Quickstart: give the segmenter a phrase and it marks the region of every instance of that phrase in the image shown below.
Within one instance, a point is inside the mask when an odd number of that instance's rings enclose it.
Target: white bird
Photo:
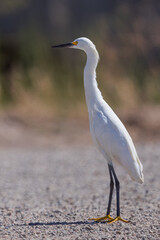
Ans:
[[[65,44],[53,46],[51,46],[55,48],[60,47],[66,47],[83,50],[87,56],[87,61],[84,70],[84,84],[86,101],[88,109],[89,116],[90,130],[93,140],[101,153],[107,161],[109,170],[110,180],[110,191],[107,212],[105,216],[100,218],[93,218],[89,220],[102,221],[107,221],[108,223],[112,223],[118,220],[125,222],[129,222],[120,217],[120,184],[116,175],[114,168],[114,164],[120,164],[128,173],[133,180],[139,183],[144,183],[143,171],[143,167],[138,157],[135,147],[131,138],[124,125],[111,108],[104,100],[99,89],[97,85],[96,76],[96,69],[99,59],[99,55],[94,44],[87,38],[82,37],[74,40],[73,42]],[[114,186],[114,181],[116,188],[117,210],[117,215],[115,219],[110,216],[111,205]]]

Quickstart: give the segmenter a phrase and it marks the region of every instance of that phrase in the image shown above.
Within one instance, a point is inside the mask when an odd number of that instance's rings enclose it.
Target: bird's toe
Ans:
[[[108,221],[111,221],[115,219],[113,218],[109,215],[106,215],[106,216],[98,218],[92,218],[88,220],[92,220],[98,222],[110,220]]]
[[[117,221],[121,221],[127,223],[129,223],[129,221],[124,219],[119,216],[117,216],[117,217],[109,221],[108,224],[109,224],[113,223]]]

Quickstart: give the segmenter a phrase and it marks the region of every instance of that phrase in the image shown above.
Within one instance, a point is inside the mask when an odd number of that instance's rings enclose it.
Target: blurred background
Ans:
[[[143,138],[147,136],[152,139],[160,138],[160,23],[160,2],[156,0],[126,0],[122,1],[90,0],[73,1],[57,0],[0,0],[0,7],[0,121],[1,125],[0,132],[1,139],[11,144],[19,135],[18,129],[21,129],[21,134],[26,136],[23,131],[31,127],[42,134],[65,134],[78,135],[82,134],[82,129],[88,129],[88,120],[83,87],[83,71],[86,57],[83,52],[66,49],[52,50],[51,45],[73,41],[77,37],[85,36],[91,39],[96,45],[100,55],[100,63],[97,69],[97,79],[104,98],[112,107],[133,133],[133,137],[143,135]],[[5,136],[9,128],[9,139]]]

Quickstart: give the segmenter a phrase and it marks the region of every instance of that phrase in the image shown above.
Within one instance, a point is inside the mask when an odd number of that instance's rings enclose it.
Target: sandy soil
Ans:
[[[160,149],[158,144],[137,144],[139,154],[144,166],[145,183],[142,185],[132,182],[129,178],[121,169],[117,169],[118,174],[121,184],[121,215],[125,218],[130,220],[130,223],[125,223],[119,222],[109,225],[106,223],[94,223],[87,218],[105,215],[109,190],[109,179],[106,161],[100,155],[93,147],[89,146],[73,147],[67,146],[62,149],[54,148],[28,148],[28,149],[12,147],[0,150],[0,160],[1,164],[0,173],[0,193],[1,198],[0,205],[0,239],[65,239],[127,239],[144,239],[160,239],[159,225],[160,207],[160,183],[159,179],[160,165],[159,157],[160,153]],[[115,216],[115,198],[113,199],[112,215]]]
[[[87,218],[105,215],[106,211],[109,191],[109,178],[108,174],[107,163],[97,151],[92,142],[89,131],[87,119],[78,119],[66,120],[64,124],[61,120],[45,119],[33,119],[29,123],[28,119],[20,118],[13,114],[11,115],[6,114],[0,115],[0,228],[0,239],[27,239],[32,240],[48,239],[65,240],[74,239],[72,240],[90,239],[94,240],[101,239],[119,239],[123,240],[142,239],[142,240],[151,239],[160,240],[160,232],[159,228],[160,218],[160,181],[159,177],[160,167],[160,163],[159,159],[160,153],[160,122],[157,114],[154,114],[150,111],[146,118],[146,112],[144,111],[137,115],[131,115],[126,117],[125,113],[121,115],[121,119],[126,123],[130,132],[137,144],[136,144],[140,158],[144,166],[145,183],[142,185],[132,182],[123,170],[118,168],[117,171],[121,185],[121,216],[131,221],[128,224],[120,222],[109,225],[106,223],[94,223]],[[112,216],[116,216],[115,197],[114,196],[112,208]]]

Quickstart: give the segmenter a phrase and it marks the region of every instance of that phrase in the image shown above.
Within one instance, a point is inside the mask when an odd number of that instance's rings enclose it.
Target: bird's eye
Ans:
[[[75,42],[71,42],[73,43],[71,44],[78,45],[78,41],[73,41]]]

